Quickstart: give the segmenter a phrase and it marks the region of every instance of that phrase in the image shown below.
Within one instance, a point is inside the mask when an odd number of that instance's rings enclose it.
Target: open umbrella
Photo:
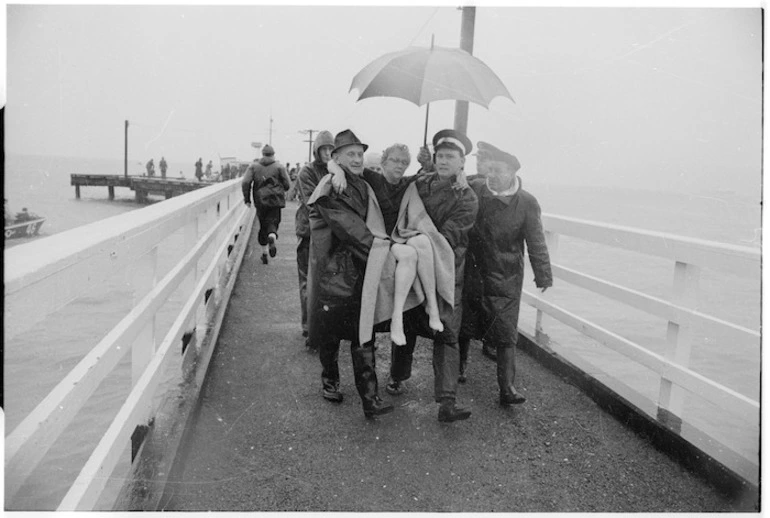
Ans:
[[[358,100],[380,96],[401,98],[410,101],[419,106],[427,103],[424,141],[427,142],[429,103],[438,100],[455,100],[472,102],[487,108],[492,99],[501,96],[513,99],[504,84],[488,66],[476,57],[461,49],[434,46],[432,42],[431,48],[413,47],[386,54],[376,59],[365,67],[354,77],[349,91],[359,90]]]

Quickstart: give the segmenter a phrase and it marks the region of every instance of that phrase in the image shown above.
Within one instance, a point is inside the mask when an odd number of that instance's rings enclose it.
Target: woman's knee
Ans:
[[[412,247],[408,245],[400,244],[395,244],[391,246],[391,252],[399,263],[404,262],[417,262],[417,254],[416,250]]]

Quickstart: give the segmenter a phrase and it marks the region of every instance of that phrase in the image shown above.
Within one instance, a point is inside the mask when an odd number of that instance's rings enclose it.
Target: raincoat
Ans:
[[[285,192],[291,187],[285,168],[271,157],[264,156],[256,163],[250,165],[242,180],[242,189],[245,202],[249,203],[252,196],[255,206],[258,210],[263,207],[268,208],[285,208]]]
[[[525,242],[535,278],[535,284],[539,288],[552,286],[552,275],[549,256],[541,221],[541,209],[535,197],[522,189],[520,179],[518,191],[508,196],[496,196],[488,189],[485,178],[477,178],[468,183],[479,198],[479,209],[475,224],[471,232],[471,242],[476,246],[474,250],[483,284],[484,339],[496,346],[511,347],[517,342],[517,327],[524,273],[524,246]]]

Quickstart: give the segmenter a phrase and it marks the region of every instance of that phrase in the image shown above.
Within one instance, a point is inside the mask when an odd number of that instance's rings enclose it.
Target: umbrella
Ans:
[[[354,77],[349,91],[359,90],[358,100],[381,96],[402,98],[420,106],[426,104],[426,120],[424,141],[427,141],[427,127],[430,102],[441,100],[455,100],[472,102],[487,108],[492,99],[501,96],[513,99],[505,86],[499,78],[485,63],[462,49],[434,46],[432,43],[430,48],[418,47],[408,47],[404,50],[388,53],[376,59],[365,67]]]

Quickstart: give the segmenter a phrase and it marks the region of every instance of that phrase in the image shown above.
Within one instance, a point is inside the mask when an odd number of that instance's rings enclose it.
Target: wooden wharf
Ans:
[[[140,203],[146,202],[149,195],[161,195],[168,199],[175,196],[210,185],[210,182],[201,182],[194,180],[128,175],[115,175],[71,174],[71,185],[75,186],[76,199],[81,199],[81,187],[107,186],[108,190],[108,196],[111,201],[115,198],[115,187],[127,187],[135,192],[136,201]]]

